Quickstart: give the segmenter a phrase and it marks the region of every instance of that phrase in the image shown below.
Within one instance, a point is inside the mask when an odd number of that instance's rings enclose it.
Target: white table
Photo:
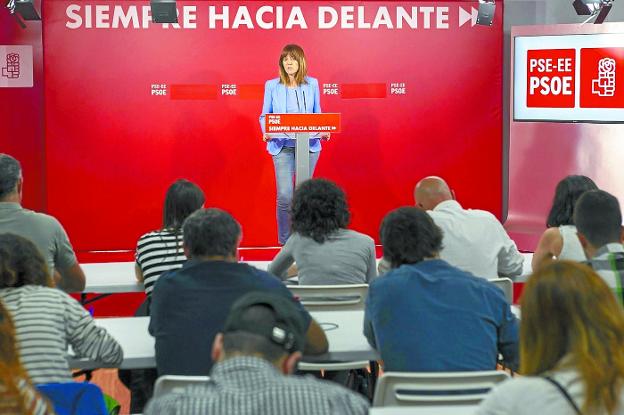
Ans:
[[[380,360],[380,354],[370,346],[363,333],[363,329],[364,311],[337,311],[310,312],[310,314],[319,323],[324,330],[328,340],[329,346],[329,352],[321,356],[304,356],[303,360],[308,362],[323,361],[335,361]],[[337,325],[335,329],[330,326]]]
[[[143,283],[137,281],[135,274],[135,262],[112,262],[110,263],[93,263],[81,264],[86,277],[86,283],[83,293],[91,293],[108,294],[117,293],[140,292],[144,291]],[[248,264],[262,270],[267,270],[270,261],[244,261]]]
[[[337,328],[326,331],[329,344],[329,352],[323,355],[312,357],[304,357],[304,361],[328,361],[379,360],[379,354],[369,346],[362,332],[363,322],[363,311],[346,311],[344,312],[316,312],[310,314],[320,323],[330,323],[337,324]],[[126,317],[122,318],[104,318],[95,320],[97,325],[106,329],[121,345],[124,352],[124,358],[121,368],[126,369],[151,368],[156,366],[155,361],[154,338],[148,333],[149,317]],[[92,360],[70,358],[70,367],[74,369],[92,369],[104,366]],[[211,351],[201,351],[206,354]]]
[[[91,263],[81,264],[86,276],[86,284],[83,293],[96,293],[105,294],[135,292],[144,292],[143,284],[136,280],[134,268],[135,262],[112,262],[110,263]],[[521,282],[526,281],[527,277],[531,274],[531,265],[532,253],[524,253],[524,262],[522,275],[515,280]],[[271,261],[241,261],[259,269],[266,271]]]
[[[104,294],[134,292],[143,292],[144,288],[143,283],[137,281],[134,270],[135,262],[112,262],[110,263],[102,263],[80,264],[85,273],[86,281],[84,293],[100,293]]]
[[[471,415],[475,413],[479,405],[457,405],[455,406],[449,405],[443,406],[421,406],[381,407],[371,408],[368,415]]]

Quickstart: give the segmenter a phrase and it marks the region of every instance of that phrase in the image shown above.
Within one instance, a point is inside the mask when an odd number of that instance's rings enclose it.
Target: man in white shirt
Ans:
[[[494,215],[487,211],[472,209],[464,209],[454,198],[454,194],[444,180],[439,177],[431,176],[423,179],[417,183],[414,192],[415,203],[417,207],[427,211],[435,223],[443,232],[443,247],[439,257],[454,266],[482,278],[492,279],[500,276],[514,278],[522,273],[523,257],[498,220]],[[381,261],[379,269],[380,275],[385,269],[385,261]]]

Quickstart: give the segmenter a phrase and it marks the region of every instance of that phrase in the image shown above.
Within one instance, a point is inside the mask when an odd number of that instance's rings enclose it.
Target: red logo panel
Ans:
[[[581,48],[581,57],[580,106],[587,108],[624,108],[624,48]]]
[[[575,104],[575,49],[550,49],[546,50],[527,50],[527,107],[574,108]]]

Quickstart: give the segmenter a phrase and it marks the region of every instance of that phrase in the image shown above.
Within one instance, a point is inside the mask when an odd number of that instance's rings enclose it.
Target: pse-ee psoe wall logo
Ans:
[[[576,49],[546,49],[544,50],[527,50],[527,107],[548,108],[575,108],[575,103]]]
[[[0,87],[33,87],[33,65],[32,46],[26,45],[0,45]]]
[[[580,76],[580,108],[624,108],[624,81],[623,77],[624,69],[624,48],[582,48],[580,52],[581,59]]]

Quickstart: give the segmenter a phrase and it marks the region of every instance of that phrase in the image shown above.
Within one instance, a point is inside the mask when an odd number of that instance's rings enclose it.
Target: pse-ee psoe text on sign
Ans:
[[[519,120],[526,119],[545,120],[615,122],[624,122],[624,45],[624,35],[606,34],[597,35],[541,36],[536,38],[547,38],[543,44],[534,47],[530,44],[521,50],[516,43],[514,69],[514,119]],[[548,43],[565,47],[547,48]]]
[[[310,114],[292,113],[286,114],[266,114],[265,121],[265,131],[268,133],[320,133],[324,132],[333,133],[340,133],[340,113],[314,113]]]

